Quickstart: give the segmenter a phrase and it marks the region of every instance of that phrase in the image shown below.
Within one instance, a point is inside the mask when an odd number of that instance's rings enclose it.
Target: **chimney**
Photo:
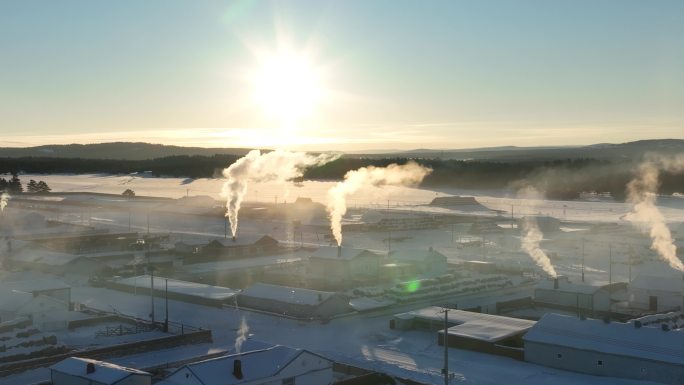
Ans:
[[[87,374],[91,374],[95,372],[95,367],[94,363],[90,362],[88,362],[86,366],[86,372]]]
[[[554,289],[559,289],[559,281],[558,277],[555,277],[554,280]]]
[[[338,245],[337,256],[339,259],[341,256],[341,249],[342,251],[341,245]]]
[[[642,322],[639,320],[635,320],[634,323],[634,327],[637,328],[641,328],[642,326]]]
[[[661,325],[661,330],[666,332],[670,330],[670,328],[668,324],[664,323],[662,324]]]
[[[237,359],[234,361],[233,375],[238,379],[242,379],[243,377],[242,369],[241,364],[241,360]]]
[[[236,242],[236,236],[232,236],[232,241],[235,242]]]

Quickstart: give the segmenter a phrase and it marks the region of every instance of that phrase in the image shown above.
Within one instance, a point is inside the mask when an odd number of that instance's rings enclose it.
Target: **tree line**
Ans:
[[[314,180],[341,180],[348,171],[367,166],[383,167],[393,163],[403,164],[412,160],[434,170],[423,182],[423,186],[432,188],[491,189],[517,189],[532,187],[543,192],[551,199],[575,199],[583,191],[609,192],[617,199],[624,199],[627,184],[633,177],[637,164],[629,160],[565,159],[550,161],[531,161],[507,162],[454,160],[450,159],[366,158],[342,157],[330,163],[307,170],[303,179]],[[0,159],[0,174],[23,172],[33,174],[73,173],[80,174],[96,173],[113,174],[127,174],[145,172],[153,176],[162,176],[192,178],[205,178],[220,177],[222,171],[240,157],[232,155],[216,155],[212,156],[173,156],[147,160],[125,160],[50,158],[23,157]],[[684,191],[684,174],[662,173],[660,192],[666,194]]]
[[[25,192],[29,193],[40,194],[44,194],[49,193],[51,189],[46,182],[42,181],[36,181],[31,179],[28,183],[25,190],[16,170],[11,172],[12,177],[8,180],[4,178],[0,178],[0,192],[6,192],[12,194],[17,194]]]

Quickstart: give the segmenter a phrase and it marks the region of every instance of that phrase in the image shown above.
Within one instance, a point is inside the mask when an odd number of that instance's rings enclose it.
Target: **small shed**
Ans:
[[[140,370],[125,367],[106,362],[91,359],[75,357],[69,357],[50,367],[51,375],[51,381],[53,385],[151,385],[151,374]]]
[[[684,276],[674,273],[664,275],[646,274],[638,274],[631,282],[628,290],[630,307],[645,310],[652,312],[660,312],[676,310],[684,310]]]

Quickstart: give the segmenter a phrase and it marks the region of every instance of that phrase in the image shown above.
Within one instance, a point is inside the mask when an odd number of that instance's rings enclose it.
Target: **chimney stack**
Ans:
[[[232,241],[235,242],[236,242],[236,236],[232,236]]]
[[[342,251],[341,245],[338,245],[337,253],[337,257],[340,258],[341,256],[341,251],[342,253],[341,249]]]
[[[558,277],[555,277],[554,280],[554,289],[559,289],[559,281]]]
[[[94,363],[90,362],[88,362],[86,366],[86,372],[87,374],[91,374],[95,372],[95,367]]]
[[[241,360],[237,359],[234,361],[233,375],[238,379],[242,379],[243,377],[243,375],[241,365]]]

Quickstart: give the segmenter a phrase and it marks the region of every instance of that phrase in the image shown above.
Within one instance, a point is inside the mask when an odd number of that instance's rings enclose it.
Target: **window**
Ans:
[[[283,379],[282,384],[283,385],[295,385],[295,379],[294,377],[291,377]]]
[[[603,362],[602,360],[598,360],[597,362],[597,366],[603,366]]]
[[[564,356],[560,353],[557,354],[557,359],[560,359]]]

